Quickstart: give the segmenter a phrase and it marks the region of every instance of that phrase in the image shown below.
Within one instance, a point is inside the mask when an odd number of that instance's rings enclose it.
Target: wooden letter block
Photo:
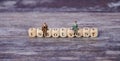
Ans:
[[[47,32],[47,36],[45,37],[51,37],[52,35],[52,29],[48,29]]]
[[[31,37],[36,37],[37,36],[37,32],[36,28],[29,28],[28,33],[30,38]]]
[[[60,28],[60,37],[67,37],[67,28]]]
[[[84,29],[83,27],[83,37],[90,37],[90,28],[85,27]]]
[[[78,33],[78,34],[74,36],[78,37],[82,37],[83,35],[83,29],[79,28]]]
[[[59,32],[60,34],[59,30],[60,32],[59,28],[53,28],[52,31],[52,37],[56,37],[55,38],[59,37]]]
[[[37,37],[43,37],[43,30],[42,32],[41,28],[37,28]]]
[[[97,37],[98,35],[98,29],[96,28],[91,28],[90,31],[90,36],[93,37]]]
[[[68,28],[67,33],[68,37],[73,38],[74,36],[74,31],[72,29]]]

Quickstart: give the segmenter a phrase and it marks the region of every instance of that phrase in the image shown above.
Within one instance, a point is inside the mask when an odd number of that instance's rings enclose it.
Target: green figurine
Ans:
[[[72,27],[73,32],[74,30],[74,35],[77,35],[78,33],[79,28],[78,27],[77,21],[75,21]]]

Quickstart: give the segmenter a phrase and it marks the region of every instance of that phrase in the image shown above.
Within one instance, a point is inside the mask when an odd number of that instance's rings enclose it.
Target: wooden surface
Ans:
[[[119,61],[120,59],[120,13],[40,13],[36,12],[22,13],[18,13],[12,12],[14,13],[0,13],[0,61]],[[41,24],[46,21],[50,28],[57,28],[66,27],[70,28],[75,20],[77,20],[80,28],[87,27],[97,27],[99,30],[99,37],[97,38],[29,38],[27,32],[27,30],[31,27],[41,27]]]

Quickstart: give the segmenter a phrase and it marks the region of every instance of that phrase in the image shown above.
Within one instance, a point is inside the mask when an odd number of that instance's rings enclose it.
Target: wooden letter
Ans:
[[[36,28],[29,28],[28,33],[30,38],[31,37],[36,37],[37,36],[37,32]]]
[[[85,27],[84,29],[83,27],[83,37],[90,37],[90,28]]]
[[[68,37],[73,38],[74,36],[74,31],[72,29],[68,28],[67,33]]]
[[[82,37],[83,35],[83,29],[79,28],[78,33],[78,34],[74,36],[78,37]]]
[[[98,35],[98,29],[96,28],[92,28],[91,27],[90,32],[91,37],[97,37]]]
[[[52,31],[52,37],[56,37],[55,38],[59,37],[59,28],[53,28]]]
[[[41,28],[37,28],[37,37],[43,37],[43,30],[42,32]]]
[[[47,32],[47,36],[45,37],[51,37],[52,35],[52,29],[48,29]]]
[[[67,37],[67,28],[60,28],[60,37]]]

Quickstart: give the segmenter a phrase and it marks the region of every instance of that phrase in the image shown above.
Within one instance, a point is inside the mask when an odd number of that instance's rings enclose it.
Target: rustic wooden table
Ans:
[[[47,13],[31,12],[25,13],[27,12],[21,13],[14,12],[12,13],[0,13],[0,61],[119,61],[120,59],[120,13],[81,13],[83,12],[77,13]],[[56,28],[67,27],[71,27],[75,19],[76,21],[77,19],[80,28],[81,27],[97,27],[99,30],[99,37],[97,38],[29,38],[27,32],[27,30],[31,27],[41,27],[41,24],[46,21],[50,28]]]

